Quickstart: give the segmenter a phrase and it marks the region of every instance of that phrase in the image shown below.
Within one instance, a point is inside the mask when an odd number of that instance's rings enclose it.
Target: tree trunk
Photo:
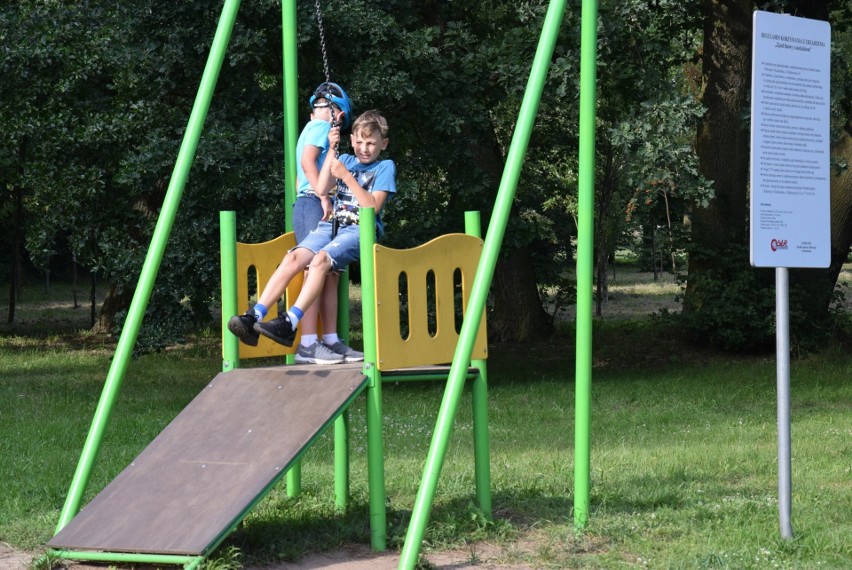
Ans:
[[[494,301],[494,310],[488,314],[488,331],[490,344],[506,342],[515,343],[547,338],[553,334],[553,324],[543,308],[539,297],[532,260],[527,247],[509,251],[500,258],[496,267],[491,290]]]
[[[15,322],[16,303],[19,299],[22,284],[21,259],[21,253],[23,248],[24,224],[23,187],[17,182],[14,186],[15,212],[15,218],[13,230],[13,248],[10,287],[9,308],[7,322],[11,324]],[[23,174],[22,167],[24,163],[26,151],[26,137],[21,141],[18,151],[18,179]]]
[[[683,311],[702,311],[702,303],[713,303],[713,298],[702,299],[695,287],[696,278],[712,268],[714,255],[719,253],[727,244],[746,244],[747,192],[749,157],[749,132],[742,116],[747,109],[750,89],[752,1],[748,0],[705,0],[704,7],[703,84],[702,101],[707,110],[699,126],[696,145],[701,173],[714,183],[715,197],[707,208],[696,208],[692,218],[692,234],[693,246],[688,265],[688,276]]]
[[[529,246],[508,250],[503,239],[504,249],[496,265],[490,292],[494,309],[488,313],[488,327],[489,343],[516,343],[547,338],[552,335],[554,329],[552,321],[542,305]],[[493,182],[492,187],[496,189],[503,172],[504,158],[494,132],[481,132],[481,140],[491,140],[490,144],[475,145],[475,159],[477,164]],[[494,204],[496,193],[488,198],[489,211],[482,211],[483,219],[490,219],[491,215],[490,207]]]
[[[72,265],[73,287],[73,308],[75,309],[79,308],[77,286],[78,288],[78,267],[76,258],[76,254],[72,254]]]
[[[90,328],[94,328],[96,324],[96,273],[91,271],[90,277],[91,281],[90,286]]]
[[[13,251],[11,263],[9,306],[7,321],[10,324],[15,322],[16,305],[19,295],[19,291],[21,280],[21,268],[22,230],[23,218],[22,214],[23,210],[23,193],[21,187],[16,185],[14,192],[15,198],[15,209],[16,213],[13,230]]]
[[[115,316],[120,311],[129,308],[133,295],[133,291],[119,293],[115,284],[112,284],[108,290],[101,308],[95,330],[98,332],[108,333],[112,331],[115,325]]]
[[[596,250],[595,271],[596,286],[595,315],[601,318],[603,305],[608,302],[608,262],[609,245],[606,232],[599,232],[597,242],[595,246]]]

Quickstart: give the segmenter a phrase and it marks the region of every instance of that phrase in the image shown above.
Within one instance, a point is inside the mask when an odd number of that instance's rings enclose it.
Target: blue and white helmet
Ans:
[[[345,113],[342,120],[341,129],[346,129],[351,124],[352,118],[352,107],[350,99],[343,89],[338,84],[331,82],[324,82],[317,87],[309,100],[309,104],[313,110],[314,101],[319,98],[326,99],[339,109]]]

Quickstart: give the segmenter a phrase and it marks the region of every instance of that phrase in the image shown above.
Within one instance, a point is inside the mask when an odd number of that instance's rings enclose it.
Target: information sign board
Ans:
[[[830,265],[829,120],[830,96],[830,26],[827,22],[756,10],[754,19],[752,75],[750,235],[751,265],[759,267],[795,267],[824,268]]]

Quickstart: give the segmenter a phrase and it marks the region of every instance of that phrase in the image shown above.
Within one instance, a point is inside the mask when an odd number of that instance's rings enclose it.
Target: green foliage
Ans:
[[[682,222],[687,209],[710,198],[709,183],[697,174],[697,159],[693,146],[695,121],[703,112],[694,95],[693,75],[701,36],[700,8],[695,2],[656,2],[653,6],[643,1],[601,3],[601,24],[599,32],[599,51],[597,129],[596,133],[595,240],[598,257],[611,258],[617,246],[638,247],[632,235],[665,227],[668,254],[681,250],[687,232]],[[569,197],[563,203],[569,208],[577,198]]]
[[[80,11],[76,3],[46,4],[29,0],[2,14],[18,32],[4,75],[15,78],[8,90],[20,127],[9,131],[8,158],[27,140],[24,162],[8,161],[22,170],[17,180],[27,188],[27,249],[42,268],[66,242],[81,264],[126,292],[135,286],[216,23],[218,2],[90,2]],[[333,79],[347,87],[358,111],[376,107],[386,112],[392,129],[389,156],[399,164],[400,193],[387,209],[389,245],[400,247],[421,243],[443,232],[458,231],[463,210],[481,210],[487,221],[547,6],[547,2],[349,2],[330,0],[322,4]],[[151,304],[154,314],[167,315],[171,324],[184,326],[206,317],[205,309],[218,295],[217,211],[236,209],[241,241],[266,240],[283,228],[280,79],[280,17],[277,2],[243,3]],[[542,280],[552,283],[560,277],[546,251],[570,261],[575,229],[579,10],[568,10],[540,112],[538,130],[531,145],[504,245],[508,248],[534,245]],[[623,72],[603,89],[605,107],[613,117],[631,106],[624,97],[635,93],[634,103],[660,87],[655,69],[668,74],[675,57],[665,53],[689,12],[675,3],[663,3],[660,21],[639,1],[612,13],[632,24],[607,26],[602,46],[604,64]],[[323,79],[313,5],[298,5],[300,86],[304,95]],[[643,53],[643,67],[622,65],[636,56],[621,49],[629,45]],[[143,328],[143,337],[162,329],[160,324]],[[28,82],[25,73],[37,73],[39,82]],[[165,334],[154,347],[177,335]]]
[[[748,261],[748,250],[740,246],[728,245],[720,253],[691,250],[690,254],[695,260],[698,255],[708,269],[688,283],[697,293],[685,298],[683,313],[678,319],[695,341],[733,351],[747,352],[765,350],[772,346],[774,339],[774,275],[772,271],[752,268]]]
[[[53,254],[67,246],[81,264],[98,274],[100,280],[116,283],[118,292],[134,290],[206,58],[220,7],[218,2],[87,2],[84,10],[76,3],[22,2],[0,9],[10,49],[3,63],[5,112],[0,118],[5,129],[0,155],[20,160],[0,162],[3,178],[26,189],[25,205],[27,248],[35,264],[46,269]],[[280,67],[280,29],[255,29],[260,22],[280,21],[275,3],[249,3],[240,14],[248,26],[235,28],[232,44],[238,50],[225,64],[182,203],[149,312],[167,316],[170,324],[150,323],[143,330],[141,345],[161,346],[179,337],[187,323],[210,321],[208,306],[218,289],[218,210],[236,209],[248,237],[265,240],[281,229],[281,159],[275,156],[281,147],[279,90],[262,71]]]
[[[696,251],[693,247],[689,254],[694,257],[699,256],[708,269],[693,277],[688,287],[695,287],[695,294],[685,298],[683,312],[677,315],[662,314],[663,320],[672,320],[684,328],[694,341],[734,352],[758,352],[772,350],[776,337],[776,294],[775,271],[765,268],[754,268],[748,262],[748,247],[729,245],[719,254]],[[848,314],[843,308],[845,296],[840,286],[835,287],[830,304],[830,310],[824,315],[814,315],[812,297],[804,287],[791,284],[789,292],[789,330],[791,350],[798,352],[810,352],[821,349],[829,343],[842,337],[849,324]],[[685,284],[685,276],[680,276],[681,284]]]
[[[0,6],[0,38],[2,45],[0,99],[0,195],[0,222],[25,224],[28,255],[36,266],[46,270],[59,252],[70,252],[81,265],[125,294],[134,288],[156,222],[219,15],[222,2],[146,0],[45,2],[25,0]],[[322,1],[332,79],[346,86],[358,112],[377,107],[389,117],[391,143],[387,153],[399,166],[399,195],[387,206],[388,246],[407,247],[460,228],[463,210],[480,210],[487,224],[547,7],[546,1],[413,2],[409,0],[380,2]],[[690,132],[701,111],[694,101],[703,13],[699,1],[608,0],[600,3],[596,169],[597,240],[611,252],[624,233],[666,226],[670,251],[681,252],[687,237],[683,214],[711,198],[710,183],[697,174]],[[151,302],[154,314],[168,315],[174,334],[155,324],[142,329],[156,347],[182,335],[177,330],[208,321],[207,308],[218,298],[218,210],[236,210],[240,241],[269,240],[284,228],[280,1],[243,2]],[[505,236],[504,247],[532,250],[541,286],[559,286],[570,298],[572,286],[558,265],[573,261],[577,208],[580,1],[572,0],[562,27]],[[313,4],[298,3],[299,123],[307,118],[306,96],[324,78]],[[837,115],[848,103],[848,76],[832,98]],[[12,207],[16,190],[24,193],[24,217],[16,221]],[[840,48],[849,44],[848,26],[835,28]]]

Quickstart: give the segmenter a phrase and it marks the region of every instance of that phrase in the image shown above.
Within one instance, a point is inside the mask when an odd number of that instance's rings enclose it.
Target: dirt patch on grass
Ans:
[[[509,568],[521,570],[534,568],[529,565],[519,561],[532,553],[533,544],[521,542],[505,547],[483,542],[473,544],[465,548],[424,553],[421,557],[421,566],[459,570]],[[261,566],[244,566],[245,570],[283,570],[306,569],[359,570],[397,570],[401,554],[396,552],[373,553],[367,545],[353,544],[333,551],[311,554],[295,562],[284,562]],[[0,543],[0,570],[24,570],[31,567],[40,554],[16,550],[4,543]],[[69,561],[60,561],[52,568],[74,570],[104,570],[108,568],[119,570],[153,570],[158,567],[150,565],[142,565]]]

